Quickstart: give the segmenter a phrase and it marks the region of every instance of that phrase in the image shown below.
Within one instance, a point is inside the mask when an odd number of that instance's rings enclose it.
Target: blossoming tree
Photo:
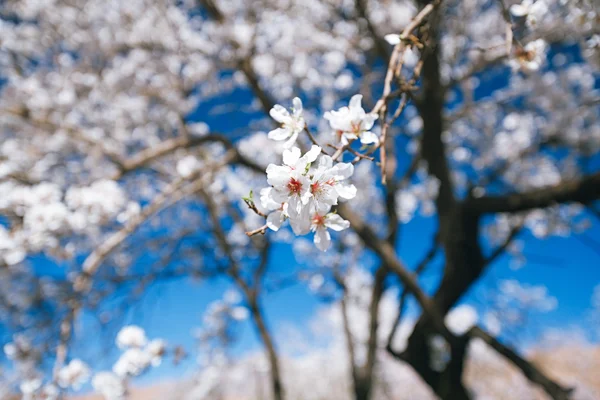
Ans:
[[[270,386],[263,398],[285,399],[287,381],[277,343],[263,309],[264,293],[276,283],[270,244],[283,241],[303,264],[296,278],[338,302],[353,399],[376,398],[377,367],[387,356],[412,369],[437,397],[448,399],[470,398],[476,393],[463,378],[467,348],[477,340],[507,359],[554,399],[568,399],[572,391],[496,339],[487,326],[472,324],[459,330],[448,319],[454,306],[504,251],[519,259],[518,236],[528,230],[537,238],[580,233],[598,220],[600,136],[598,79],[600,64],[600,15],[594,0],[393,1],[381,0],[181,0],[6,0],[0,7],[0,314],[8,335],[16,334],[4,350],[17,366],[22,393],[32,399],[53,399],[91,379],[94,387],[108,399],[126,398],[129,379],[158,364],[164,355],[177,352],[160,339],[148,341],[141,328],[126,326],[115,340],[124,352],[111,371],[95,371],[68,351],[75,325],[85,312],[101,313],[107,300],[123,293],[134,298],[153,282],[169,276],[228,277],[238,291],[209,309],[201,337],[203,344],[228,343],[230,325],[249,317],[264,347]],[[402,226],[418,214],[435,220],[438,231],[421,263],[410,269],[399,246]],[[358,266],[369,275],[362,336],[352,326],[352,287]],[[421,312],[399,349],[394,342],[407,298],[415,299]],[[439,252],[444,264],[438,286],[425,288],[417,277]],[[400,290],[390,323],[380,321],[386,297],[393,289]],[[61,270],[55,275],[33,267],[40,260]],[[314,246],[304,242],[304,235],[312,235]]]

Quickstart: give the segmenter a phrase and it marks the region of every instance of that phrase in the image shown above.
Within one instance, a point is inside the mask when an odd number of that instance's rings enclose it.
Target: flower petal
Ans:
[[[313,145],[309,151],[303,156],[301,160],[304,165],[311,163],[316,160],[319,155],[321,152],[321,147],[317,146],[318,145]]]
[[[400,35],[396,34],[389,34],[384,37],[387,42],[392,45],[396,45],[400,43]]]
[[[278,141],[287,139],[290,135],[290,130],[286,128],[279,128],[272,130],[268,133],[268,137],[269,139]]]
[[[303,109],[302,101],[297,97],[296,96],[293,100],[293,107],[294,115],[299,115],[302,113]]]
[[[329,247],[331,242],[331,238],[329,233],[326,228],[321,226],[316,229],[314,237],[314,242],[317,248],[318,248],[322,251],[326,251]]]
[[[267,227],[274,231],[278,231],[283,221],[283,216],[281,211],[275,211],[271,213],[270,213],[267,218]]]
[[[510,13],[513,15],[517,17],[521,17],[527,15],[529,11],[528,8],[520,4],[515,4],[510,7]]]
[[[290,168],[286,166],[281,166],[273,164],[269,164],[266,170],[267,176],[267,181],[269,185],[276,186],[281,186],[287,184],[289,178]]]
[[[294,147],[292,148],[284,151],[283,154],[283,161],[285,165],[292,166],[292,167],[296,165],[299,159],[300,159],[301,153],[300,149],[298,147]]]
[[[298,136],[298,132],[294,132],[288,140],[284,143],[283,147],[287,149],[293,147],[296,142]]]
[[[279,208],[280,208],[281,204],[277,202],[273,199],[273,193],[274,191],[272,187],[267,187],[260,190],[260,202],[262,207],[267,210],[273,210]]]
[[[377,135],[369,131],[361,133],[361,138],[360,140],[362,144],[369,144],[378,143],[379,140]]]
[[[335,189],[338,195],[344,199],[348,199],[347,200],[351,199],[355,197],[357,193],[357,188],[353,185],[347,185],[337,184],[339,185],[335,185]]]
[[[270,116],[275,120],[280,123],[282,123],[286,122],[290,119],[290,115],[288,111],[282,106],[278,104],[276,104],[269,112]]]
[[[369,130],[373,127],[375,120],[377,120],[379,115],[372,113],[368,114],[366,114],[363,118],[361,123],[361,127],[364,131],[368,131]]]
[[[304,235],[310,231],[310,220],[308,214],[308,207],[305,207],[299,210],[293,209],[290,205],[288,208],[288,212],[290,219],[290,224],[294,233],[297,235]]]
[[[327,155],[322,155],[319,159],[318,164],[318,168],[321,169],[329,169],[332,167],[333,161],[331,157]]]
[[[337,231],[341,231],[350,227],[350,222],[343,219],[337,214],[328,214],[325,219],[325,226],[333,230]]]
[[[361,104],[362,98],[363,97],[361,94],[357,94],[352,97],[349,103],[349,108],[354,111],[355,110],[362,110]]]
[[[350,163],[337,163],[332,169],[331,173],[335,178],[340,180],[350,178],[348,177],[352,176],[354,170],[354,166]]]

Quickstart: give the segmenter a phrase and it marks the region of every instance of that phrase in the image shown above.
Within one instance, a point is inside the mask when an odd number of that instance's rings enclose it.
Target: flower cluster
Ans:
[[[159,366],[166,351],[166,343],[160,339],[153,340],[148,343],[144,330],[136,326],[125,326],[119,333],[116,340],[118,347],[125,350],[113,367],[113,372],[120,377],[137,376],[146,370],[151,366]]]
[[[125,398],[127,391],[127,379],[133,377],[140,375],[146,371],[151,367],[155,367],[161,364],[162,359],[166,352],[167,348],[166,342],[161,339],[148,340],[143,329],[137,326],[131,325],[121,329],[117,336],[116,341],[117,346],[124,351],[118,360],[113,366],[112,371],[102,371],[95,374],[92,380],[92,385],[96,391],[103,395],[106,400],[121,400]]]
[[[207,308],[202,320],[202,328],[197,330],[195,334],[202,346],[211,346],[211,342],[229,343],[233,341],[235,336],[234,328],[237,324],[246,320],[249,316],[248,308],[242,302],[242,297],[240,293],[234,290],[225,291],[223,298],[210,303]]]
[[[260,191],[261,206],[268,211],[266,226],[275,231],[279,230],[283,222],[289,219],[293,232],[298,236],[314,232],[314,242],[320,250],[325,251],[330,247],[331,239],[328,229],[340,231],[348,228],[350,223],[331,211],[340,198],[346,200],[354,198],[357,193],[356,186],[344,182],[353,175],[354,167],[351,163],[337,162],[316,144],[302,156],[300,148],[294,146],[300,132],[304,129],[308,130],[302,113],[303,109],[301,100],[296,97],[293,101],[292,113],[277,104],[270,111],[270,115],[282,126],[269,132],[268,137],[274,140],[286,140],[283,155],[283,165],[269,164],[266,170],[269,186]],[[348,106],[324,113],[324,117],[329,123],[336,142],[346,147],[356,140],[365,145],[378,143],[379,137],[371,131],[377,118],[376,114],[366,112],[361,105],[362,95],[353,95]]]
[[[331,127],[335,133],[337,141],[345,145],[352,141],[360,138],[361,144],[372,144],[378,142],[378,137],[371,130],[378,115],[371,113],[366,113],[361,105],[362,95],[358,94],[352,97],[348,107],[343,107],[336,111],[329,111],[324,114],[324,118],[329,121]]]
[[[548,12],[548,6],[544,0],[523,0],[522,4],[515,4],[510,7],[510,13],[514,16],[518,18],[524,17],[526,22],[527,27],[532,28],[536,27],[538,23]]]
[[[85,363],[78,359],[74,359],[68,364],[59,370],[58,375],[58,383],[60,387],[65,388],[72,388],[76,390],[80,389],[88,380],[90,376],[90,369]]]
[[[541,68],[545,61],[546,57],[547,43],[542,39],[538,39],[528,43],[522,47],[517,47],[514,53],[514,57],[508,62],[514,71],[520,70],[524,72],[532,72],[537,71]]]
[[[296,147],[283,152],[283,165],[270,164],[267,168],[267,181],[272,186],[261,190],[261,203],[264,208],[271,211],[267,218],[267,224],[270,229],[277,231],[285,220],[289,218],[292,229],[296,235],[304,235],[311,231],[315,233],[314,242],[320,250],[326,251],[330,245],[330,235],[327,228],[340,231],[349,227],[349,223],[336,214],[330,212],[332,207],[338,204],[338,198],[350,199],[356,196],[356,186],[343,182],[353,174],[353,165],[348,163],[335,163],[329,155],[321,155],[321,147],[314,145],[307,153],[301,156],[301,150]]]

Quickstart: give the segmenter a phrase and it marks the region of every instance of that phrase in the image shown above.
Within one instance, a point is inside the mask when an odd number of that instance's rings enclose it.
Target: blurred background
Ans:
[[[600,399],[600,7],[596,0],[420,0],[5,0],[0,2],[0,281],[0,399],[144,400],[499,399]],[[339,232],[309,215],[305,232],[292,229],[288,200],[274,200],[265,188],[276,186],[266,166],[289,164],[292,144],[304,153],[318,143],[322,153],[300,167],[313,200],[319,169],[329,161],[350,171],[345,182],[354,186],[357,194],[338,197],[325,218],[343,218],[349,226]],[[321,235],[331,235],[331,244],[323,252]]]

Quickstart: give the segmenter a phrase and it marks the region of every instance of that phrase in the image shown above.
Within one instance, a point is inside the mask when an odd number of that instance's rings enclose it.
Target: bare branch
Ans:
[[[469,198],[466,202],[467,209],[473,213],[480,214],[507,212],[516,212],[529,210],[537,208],[544,208],[556,204],[571,202],[577,202],[583,204],[588,204],[600,198],[600,172],[585,177],[579,180],[574,180],[561,183],[556,185],[521,193],[517,193],[501,196],[490,196],[478,198]]]
[[[569,400],[572,389],[565,388],[550,379],[531,363],[519,356],[515,351],[499,342],[499,341],[479,327],[475,326],[468,331],[467,335],[472,338],[479,338],[489,345],[499,353],[509,360],[522,371],[529,380],[542,386],[547,393],[555,400]]]

